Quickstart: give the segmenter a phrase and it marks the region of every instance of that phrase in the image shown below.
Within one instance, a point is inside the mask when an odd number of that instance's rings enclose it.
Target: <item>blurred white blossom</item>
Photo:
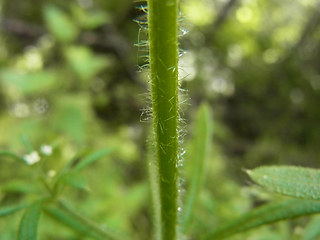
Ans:
[[[53,150],[52,147],[52,146],[44,144],[44,146],[43,144],[40,148],[41,153],[47,156],[51,155]]]
[[[32,165],[40,161],[41,158],[40,157],[38,152],[36,151],[34,151],[24,156],[23,158],[28,165]]]

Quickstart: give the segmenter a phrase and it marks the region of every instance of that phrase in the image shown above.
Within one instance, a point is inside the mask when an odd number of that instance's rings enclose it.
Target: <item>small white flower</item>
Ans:
[[[44,144],[45,145],[41,145],[40,149],[41,153],[47,156],[50,156],[51,155],[53,151],[52,146]]]
[[[32,165],[40,161],[41,158],[40,157],[38,152],[36,151],[34,151],[28,154],[23,157],[25,161],[28,165]]]

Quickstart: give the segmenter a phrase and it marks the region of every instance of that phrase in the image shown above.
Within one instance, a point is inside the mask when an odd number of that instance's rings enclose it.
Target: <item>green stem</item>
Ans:
[[[152,210],[153,214],[153,219],[154,236],[153,240],[160,240],[161,238],[161,207],[160,198],[159,187],[159,183],[158,178],[159,180],[157,165],[155,161],[155,147],[152,140],[153,135],[151,135],[148,140],[147,149],[148,170],[149,172],[149,184],[151,191]],[[152,133],[151,130],[150,133]]]
[[[178,120],[178,0],[148,0],[149,47],[151,80],[152,102],[156,152],[157,162],[159,169],[159,181],[161,209],[161,225],[162,239],[169,240],[177,239],[177,228],[178,188],[177,184],[178,174],[177,164],[178,154],[178,138],[177,134]]]

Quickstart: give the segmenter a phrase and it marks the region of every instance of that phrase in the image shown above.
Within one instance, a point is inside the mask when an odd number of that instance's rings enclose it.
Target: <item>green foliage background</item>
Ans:
[[[66,194],[75,204],[75,208],[98,223],[125,231],[138,239],[150,239],[151,232],[149,191],[147,177],[146,142],[150,120],[146,64],[145,3],[128,0],[72,0],[68,1],[12,0],[0,0],[0,149],[12,151],[22,156],[28,153],[20,136],[27,136],[33,148],[38,150],[42,144],[54,145],[53,154],[44,164],[47,172],[58,171],[71,159],[82,152],[106,148],[114,148],[112,154],[93,164],[84,173],[88,182],[85,191],[67,189]],[[182,98],[181,114],[187,134],[184,143],[188,156],[189,143],[196,109],[201,102],[206,101],[210,104],[214,117],[214,138],[206,170],[206,175],[189,233],[195,237],[265,201],[274,197],[250,186],[242,169],[271,164],[286,164],[319,167],[320,113],[318,108],[320,85],[320,27],[319,1],[313,0],[278,1],[270,0],[225,1],[209,0],[182,0],[181,5],[182,18],[180,45],[181,49],[180,68],[181,88],[188,91]],[[36,181],[36,176],[32,175],[33,167],[23,166],[13,160],[1,157],[0,168],[0,205],[4,206],[25,200],[25,192],[29,201],[36,197],[37,188],[24,183]],[[249,235],[253,239],[302,239],[312,239],[312,225],[320,221],[317,217],[307,225],[308,219],[304,218],[270,227],[264,227],[234,238],[240,240]],[[39,239],[85,239],[45,216],[41,217]],[[0,221],[0,239],[14,239],[21,212]],[[192,170],[186,155],[183,172],[186,180],[182,183],[187,189]]]

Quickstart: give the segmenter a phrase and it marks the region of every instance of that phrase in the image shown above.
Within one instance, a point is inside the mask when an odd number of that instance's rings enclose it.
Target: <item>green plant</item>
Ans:
[[[178,79],[177,67],[178,59],[178,1],[170,0],[158,1],[149,0],[149,42],[153,116],[154,126],[157,173],[160,199],[160,216],[158,217],[160,225],[159,238],[169,240],[177,238],[178,223],[177,218],[178,208],[178,188],[177,181],[179,177],[177,164],[178,158]],[[320,175],[319,171],[305,168],[283,167],[263,167],[248,172],[249,176],[256,182],[271,191],[292,197],[305,199],[303,200],[287,200],[266,205],[252,211],[234,222],[228,224],[204,237],[204,239],[220,239],[251,228],[281,220],[319,212],[319,202],[311,201],[319,199],[318,179]],[[200,135],[198,141],[203,138],[204,143],[198,145],[194,143],[195,151],[200,157],[193,156],[197,164],[187,199],[186,210],[183,214],[181,229],[184,233],[191,216],[195,197],[201,183],[200,179],[203,174],[203,162],[206,150],[206,134],[210,132],[205,123],[199,123],[203,126],[198,126],[197,131]],[[200,122],[206,119],[206,110],[202,109]]]
[[[178,209],[178,115],[178,0],[168,1],[148,1],[148,12],[149,40],[149,53],[152,100],[153,126],[158,173],[160,203],[161,233],[162,239],[176,239],[177,235]]]
[[[2,217],[24,209],[25,211],[20,222],[18,234],[18,239],[23,239],[28,240],[37,239],[37,229],[41,213],[45,213],[52,218],[79,232],[81,232],[96,239],[126,239],[127,237],[110,230],[102,229],[92,222],[79,214],[62,196],[67,186],[86,191],[88,190],[88,184],[81,171],[96,161],[110,154],[113,149],[105,149],[90,154],[84,153],[76,156],[72,159],[58,172],[51,170],[47,171],[46,164],[51,161],[54,161],[54,156],[51,156],[54,149],[51,145],[42,145],[39,151],[33,149],[28,140],[24,138],[29,153],[23,156],[21,156],[9,151],[0,151],[0,157],[12,158],[19,161],[23,166],[28,168],[32,172],[30,182],[27,183],[14,180],[2,186],[2,190],[6,192],[14,192],[27,194],[36,196],[30,199],[26,202],[0,208],[0,216]]]
[[[294,218],[320,212],[319,191],[318,186],[320,174],[319,170],[308,168],[288,166],[270,166],[268,167],[260,167],[253,170],[246,170],[251,179],[269,191],[275,193],[290,197],[291,198],[280,201],[272,202],[262,206],[249,212],[243,216],[215,230],[208,235],[205,239],[222,239],[237,233],[260,226],[264,224],[269,224],[281,220]],[[315,235],[319,234],[318,230]]]
[[[179,193],[183,187],[179,185],[181,158],[181,146],[179,133],[178,64],[178,0],[149,0],[148,5],[150,65],[153,123],[153,132],[149,149],[150,177],[154,206],[154,230],[156,239],[175,240],[189,234],[188,230],[192,222],[195,206],[198,200],[200,189],[202,187],[208,152],[211,145],[212,128],[209,107],[205,104],[201,105],[196,116],[194,135],[186,160],[193,165],[193,174],[189,182],[185,199],[181,199]],[[1,157],[12,158],[19,161],[30,168],[32,174],[37,176],[30,185],[9,184],[3,188],[25,193],[37,192],[36,197],[29,198],[27,202],[0,208],[0,217],[25,209],[19,228],[18,239],[36,239],[38,223],[42,212],[80,233],[96,239],[128,239],[126,235],[118,234],[111,230],[103,230],[77,212],[63,197],[63,192],[67,185],[87,191],[87,182],[79,172],[83,169],[104,156],[110,153],[110,148],[85,156],[81,154],[68,162],[68,164],[53,176],[46,177],[47,171],[41,161],[37,163],[40,159],[54,160],[54,158],[34,150],[28,140],[24,138],[28,154],[23,157],[9,151],[0,152]],[[270,191],[297,199],[287,199],[262,206],[251,211],[243,216],[217,228],[213,232],[201,234],[198,239],[221,239],[252,228],[277,221],[319,212],[319,171],[312,169],[293,167],[261,167],[247,172],[253,180]],[[71,41],[76,34],[72,32],[71,36],[61,36],[62,41]],[[48,8],[49,14],[57,14],[54,8]],[[314,237],[319,233],[313,232]],[[84,78],[90,78],[90,74]]]

